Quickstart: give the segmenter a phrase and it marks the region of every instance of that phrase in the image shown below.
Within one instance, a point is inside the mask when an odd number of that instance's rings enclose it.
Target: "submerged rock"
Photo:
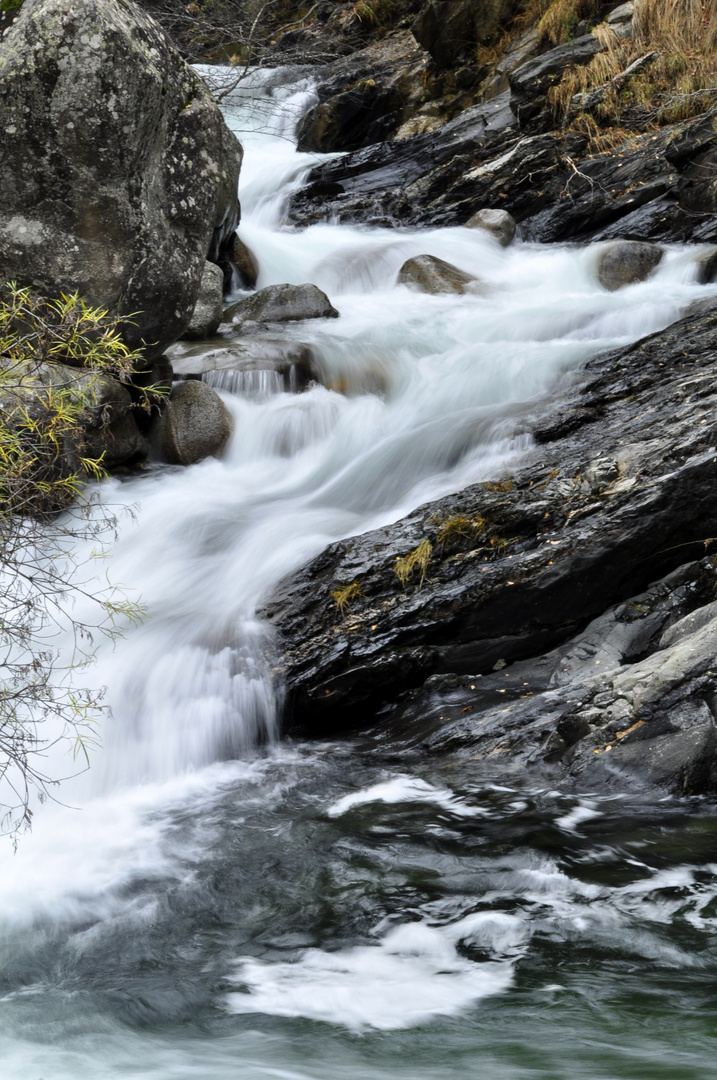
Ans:
[[[333,731],[378,714],[390,736],[437,749],[466,747],[496,774],[551,775],[559,783],[622,788],[635,783],[693,794],[714,788],[714,702],[717,697],[713,558],[695,565],[717,536],[717,466],[712,433],[717,424],[717,318],[711,313],[690,318],[629,347],[596,357],[551,406],[526,422],[537,444],[508,479],[475,486],[425,506],[396,524],[330,546],[306,568],[279,586],[264,615],[279,630],[280,658],[276,670],[287,690],[289,723],[313,731]],[[349,585],[354,590],[352,607],[342,610],[334,594]],[[427,728],[416,719],[432,702],[438,706]]]
[[[408,259],[401,267],[397,279],[397,284],[404,284],[425,293],[434,294],[449,293],[462,294],[468,291],[480,291],[482,285],[476,277],[435,256],[425,254]]]
[[[466,223],[466,228],[481,229],[493,235],[503,247],[509,246],[514,238],[516,230],[516,223],[512,216],[506,211],[495,209],[482,209],[472,215]]]
[[[335,319],[340,313],[334,308],[326,294],[315,285],[307,283],[300,285],[284,284],[272,285],[260,290],[253,295],[238,301],[227,308],[224,314],[224,321],[242,322],[246,321],[269,322],[278,322],[330,317]]]
[[[184,63],[156,22],[130,0],[26,0],[0,42],[0,104],[5,135],[0,163],[0,280],[17,280],[49,295],[77,290],[89,301],[129,317],[123,332],[130,345],[144,344],[149,357],[156,356],[181,335],[191,318],[206,257],[216,261],[239,221],[237,184],[242,152],[201,78]]]
[[[223,319],[223,291],[224,275],[221,267],[207,261],[203,272],[198,296],[190,322],[183,336],[189,340],[209,338],[215,333]]]
[[[597,275],[601,285],[609,291],[614,291],[627,285],[645,280],[659,263],[664,253],[662,248],[657,245],[637,241],[623,240],[608,245],[599,252],[597,264]]]
[[[225,347],[199,351],[193,354],[178,347],[173,351],[174,373],[181,378],[200,378],[216,388],[244,396],[265,396],[272,393],[305,391],[313,382],[322,381],[312,350],[308,345],[266,334],[248,336]]]
[[[152,433],[153,447],[160,459],[171,464],[189,465],[222,452],[232,433],[233,421],[228,409],[215,390],[204,382],[192,380],[176,383],[166,404],[153,426]]]

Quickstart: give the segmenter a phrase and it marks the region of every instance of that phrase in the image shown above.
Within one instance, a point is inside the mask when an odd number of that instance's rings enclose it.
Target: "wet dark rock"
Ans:
[[[404,30],[395,33],[329,65],[321,74],[317,92],[320,100],[305,116],[298,127],[298,150],[326,152],[355,150],[392,137],[405,122],[414,116],[427,96],[425,87],[430,60],[410,32]]]
[[[717,247],[712,247],[705,252],[701,253],[696,262],[696,279],[699,284],[708,284],[714,282],[717,277]]]
[[[560,782],[617,788],[636,782],[676,791],[712,790],[713,708],[717,691],[712,611],[699,610],[714,601],[715,565],[708,553],[717,532],[717,463],[713,435],[717,420],[717,315],[710,313],[690,318],[629,347],[595,357],[540,414],[524,421],[537,443],[507,479],[473,487],[425,506],[397,524],[332,545],[304,569],[280,585],[264,614],[280,633],[277,677],[287,686],[287,723],[307,731],[335,731],[379,713],[392,731],[407,708],[417,716],[440,686],[432,678],[463,689],[450,716],[441,706],[434,730],[418,729],[421,740],[436,749],[477,748],[491,768],[553,774]],[[395,562],[422,553],[424,576],[417,569],[402,585]],[[353,604],[341,610],[332,592],[356,582]],[[510,686],[510,677],[520,684],[513,696],[489,697]],[[665,637],[684,615],[697,617]],[[644,753],[627,749],[645,738]]]
[[[401,266],[397,279],[397,284],[407,285],[419,291],[431,294],[451,293],[456,294],[480,290],[482,286],[476,277],[435,256],[421,255],[409,259]]]
[[[233,429],[233,422],[228,409],[215,390],[204,382],[189,380],[176,383],[164,408],[153,424],[152,433],[153,450],[161,460],[171,464],[189,465],[220,453],[228,441]]]
[[[488,206],[507,210],[519,224],[523,239],[539,242],[630,239],[668,243],[690,241],[717,242],[717,186],[712,179],[717,162],[717,110],[634,137],[609,152],[586,158],[587,139],[573,132],[543,131],[540,124],[521,130],[511,107],[511,96],[507,93],[463,111],[457,118],[434,129],[393,142],[368,147],[318,167],[309,175],[307,187],[292,198],[289,215],[298,224],[307,225],[327,218],[385,226],[464,224],[475,212]]]
[[[512,216],[504,210],[496,209],[482,209],[473,214],[466,223],[467,228],[480,229],[489,233],[504,247],[509,246],[514,238],[516,230],[516,223]]]
[[[131,317],[123,331],[130,345],[145,343],[148,357],[158,356],[189,324],[206,258],[215,261],[239,221],[237,184],[242,152],[200,77],[183,62],[157,23],[129,0],[26,0],[0,42],[0,100],[5,136],[0,164],[0,278],[34,286],[48,295],[77,290],[90,302]]]
[[[548,91],[560,81],[566,69],[570,66],[587,64],[598,52],[603,51],[604,47],[598,38],[591,34],[586,34],[554,48],[526,62],[511,72],[509,79],[511,94],[511,105],[522,126],[534,118],[543,110]]]
[[[222,269],[214,263],[205,262],[197,300],[188,326],[183,337],[190,340],[205,339],[212,336],[217,330],[223,319],[223,293],[224,275]]]
[[[440,67],[452,66],[471,57],[475,52],[477,45],[495,35],[502,20],[509,17],[514,11],[516,5],[508,0],[438,0],[428,0],[421,9],[411,27],[415,39],[425,48]]]
[[[601,285],[609,291],[613,291],[631,284],[645,280],[660,262],[663,256],[663,249],[656,245],[629,240],[621,240],[608,245],[599,252],[597,262],[597,275]]]
[[[255,289],[259,273],[259,266],[255,255],[239,236],[235,234],[231,244],[231,261],[239,276],[241,284],[244,289]]]
[[[229,306],[224,313],[224,321],[237,323],[246,321],[267,322],[281,322],[330,317],[335,319],[340,313],[334,308],[326,294],[315,285],[307,283],[300,285],[282,284],[269,286]]]

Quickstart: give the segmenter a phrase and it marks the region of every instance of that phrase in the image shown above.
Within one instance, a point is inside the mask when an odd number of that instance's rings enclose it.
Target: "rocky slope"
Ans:
[[[517,429],[532,432],[535,446],[502,481],[473,487],[424,507],[396,525],[334,545],[278,590],[265,614],[279,632],[281,658],[275,675],[286,685],[290,723],[297,729],[334,732],[378,714],[389,724],[393,741],[439,749],[467,747],[495,774],[527,770],[584,786],[655,783],[671,791],[712,791],[717,677],[714,540],[717,533],[715,425],[717,421],[717,315],[709,312],[693,316],[630,347],[599,356],[567,383],[555,400],[516,421]]]

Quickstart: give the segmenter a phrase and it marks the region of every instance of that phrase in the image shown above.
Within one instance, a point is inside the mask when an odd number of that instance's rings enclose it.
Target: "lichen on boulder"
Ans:
[[[150,359],[179,337],[191,319],[206,257],[217,258],[232,236],[239,219],[237,188],[242,152],[201,78],[186,65],[157,23],[130,0],[26,0],[0,42],[0,109],[3,151],[0,161],[0,279],[31,284],[47,295],[76,290],[89,301],[124,316],[124,334],[130,346],[142,345]]]

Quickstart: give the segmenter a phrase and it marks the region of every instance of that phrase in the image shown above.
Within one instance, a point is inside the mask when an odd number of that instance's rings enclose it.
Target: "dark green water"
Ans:
[[[455,1077],[687,1080],[716,1076],[715,1027],[717,1020],[717,816],[708,804],[566,797],[550,792],[513,791],[477,785],[471,762],[436,767],[384,765],[345,744],[289,748],[242,765],[216,767],[173,786],[146,788],[128,813],[100,800],[82,813],[94,815],[89,835],[57,810],[47,818],[47,838],[32,837],[13,860],[4,862],[0,1044],[5,1080],[125,1077],[159,1080],[279,1077],[306,1080],[451,1080]],[[44,866],[45,891],[34,907],[22,902],[44,846],[61,852]],[[92,829],[110,829],[114,870],[93,845]],[[66,870],[73,850],[76,881]]]

